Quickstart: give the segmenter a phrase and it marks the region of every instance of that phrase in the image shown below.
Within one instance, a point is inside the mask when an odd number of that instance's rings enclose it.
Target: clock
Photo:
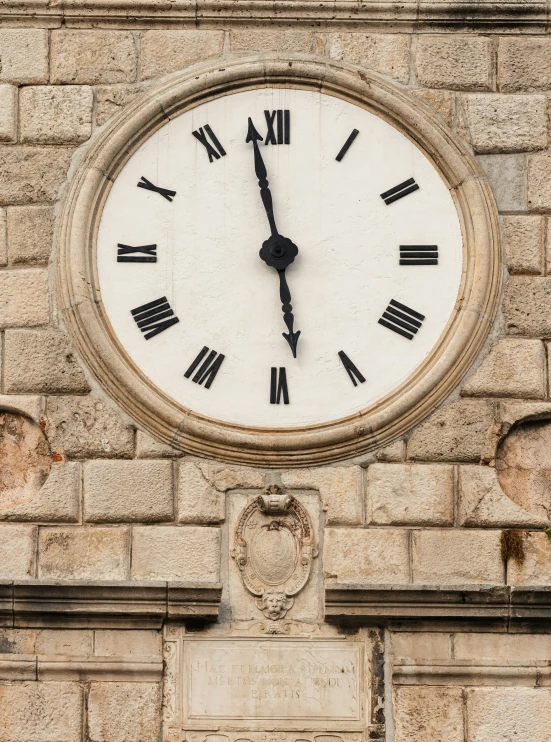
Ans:
[[[76,344],[101,383],[146,429],[186,451],[232,461],[270,465],[303,465],[353,456],[388,441],[425,416],[454,386],[482,344],[493,316],[500,281],[495,207],[488,187],[470,154],[430,112],[385,81],[315,59],[286,59],[276,56],[181,75],[153,91],[98,134],[73,177],[60,226],[59,282],[61,303]]]

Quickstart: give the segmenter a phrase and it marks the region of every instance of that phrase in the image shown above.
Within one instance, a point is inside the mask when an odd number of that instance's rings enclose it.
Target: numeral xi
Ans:
[[[204,346],[187,370],[184,375],[185,378],[190,378],[199,365],[199,367],[192,379],[192,381],[201,385],[205,382],[205,388],[209,389],[213,382],[225,358],[224,354],[219,354],[214,350],[209,351],[208,347]]]
[[[226,152],[209,125],[207,124],[192,132],[193,136],[205,147],[209,158],[209,162],[212,163],[214,159],[220,159],[220,157],[225,156]],[[207,138],[207,134],[211,141],[212,145]]]
[[[138,327],[142,332],[146,340],[151,338],[165,330],[169,327],[179,322],[179,318],[175,316],[165,296],[161,298],[143,305],[132,310],[131,313]]]

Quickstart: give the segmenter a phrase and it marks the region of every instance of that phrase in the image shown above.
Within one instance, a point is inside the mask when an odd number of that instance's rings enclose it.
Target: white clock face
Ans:
[[[103,211],[97,241],[97,259],[101,298],[116,337],[135,364],[155,385],[180,404],[200,414],[229,423],[272,428],[312,425],[343,418],[370,406],[400,386],[424,360],[438,342],[456,303],[462,272],[462,234],[451,193],[430,161],[409,139],[376,115],[341,99],[316,92],[286,88],[264,88],[227,95],[189,110],[160,128],[132,156],[114,182]],[[249,117],[262,141],[248,126]]]

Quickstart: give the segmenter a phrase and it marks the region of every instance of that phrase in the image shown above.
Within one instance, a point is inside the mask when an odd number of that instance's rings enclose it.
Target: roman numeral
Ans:
[[[277,367],[272,367],[271,370],[270,397],[270,404],[280,404],[281,399],[283,396],[283,404],[289,404],[289,398],[286,375],[286,370],[283,366],[279,368],[279,373]]]
[[[273,145],[290,144],[290,110],[277,110],[271,111],[265,110],[264,113],[267,125],[267,134],[265,140],[265,145],[271,144]],[[275,131],[274,129],[275,122]],[[276,137],[277,130],[277,139]]]
[[[226,155],[226,152],[209,125],[207,124],[197,130],[192,132],[193,136],[205,147],[209,158],[209,162],[211,163],[221,157]],[[207,134],[211,141],[212,145],[207,138]]]
[[[351,380],[354,386],[357,386],[357,380],[361,383],[366,382],[364,377],[354,364],[342,350],[338,352],[339,357]]]
[[[138,327],[142,332],[147,340],[162,332],[171,326],[179,322],[179,318],[175,316],[165,296],[143,305],[130,311]]]
[[[134,247],[118,243],[117,262],[138,262],[142,263],[151,262],[157,262],[157,256],[156,252],[157,244]],[[142,255],[136,255],[136,253],[140,253]]]
[[[419,187],[413,178],[411,178],[381,194],[381,198],[386,202],[384,203],[388,205],[419,189]]]
[[[378,323],[408,339],[411,340],[420,328],[425,316],[415,311],[403,304],[392,299],[386,310],[378,321]]]
[[[174,196],[176,195],[176,191],[170,190],[156,186],[143,176],[142,175],[140,181],[137,185],[138,187],[158,193],[168,200],[170,202],[172,202]]]
[[[349,136],[336,157],[336,159],[339,163],[342,160],[350,147],[359,133],[359,130],[354,129]]]
[[[201,385],[205,382],[205,388],[209,390],[225,358],[224,354],[219,354],[214,350],[209,351],[208,347],[204,346],[187,370],[184,375],[185,378],[190,378],[195,371],[192,381]]]
[[[400,245],[400,265],[438,265],[438,245]]]

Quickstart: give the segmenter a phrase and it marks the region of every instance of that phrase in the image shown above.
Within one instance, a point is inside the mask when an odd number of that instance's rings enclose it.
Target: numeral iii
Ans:
[[[397,301],[391,300],[389,305],[378,322],[385,327],[410,340],[413,338],[420,328],[425,316]]]
[[[208,347],[204,346],[185,373],[184,377],[189,379],[196,370],[196,374],[192,377],[192,381],[201,385],[205,382],[205,388],[209,389],[213,382],[225,358],[224,354],[219,354],[214,350],[209,351]]]
[[[197,130],[192,132],[193,136],[206,148],[210,163],[226,155],[226,152],[209,125],[207,124]],[[210,143],[207,138],[207,134],[211,141]]]
[[[270,404],[280,404],[282,397],[284,404],[289,404],[289,398],[286,375],[286,370],[283,366],[279,368],[279,375],[278,372],[278,368],[272,366],[271,371],[270,396]]]
[[[386,202],[384,203],[388,205],[419,189],[419,185],[415,182],[414,178],[410,178],[391,189],[381,194],[381,198]]]
[[[400,245],[400,265],[438,265],[438,246],[434,245]]]
[[[142,332],[147,340],[162,332],[171,326],[179,322],[179,318],[175,316],[165,296],[143,305],[130,311],[138,327]]]
[[[117,262],[157,262],[157,257],[156,252],[157,246],[156,244],[137,247],[128,246],[120,243],[118,244]],[[138,255],[135,253],[141,253]]]
[[[271,111],[265,110],[264,113],[267,125],[267,134],[265,140],[265,145],[271,144],[273,145],[290,144],[290,110],[277,110]]]

